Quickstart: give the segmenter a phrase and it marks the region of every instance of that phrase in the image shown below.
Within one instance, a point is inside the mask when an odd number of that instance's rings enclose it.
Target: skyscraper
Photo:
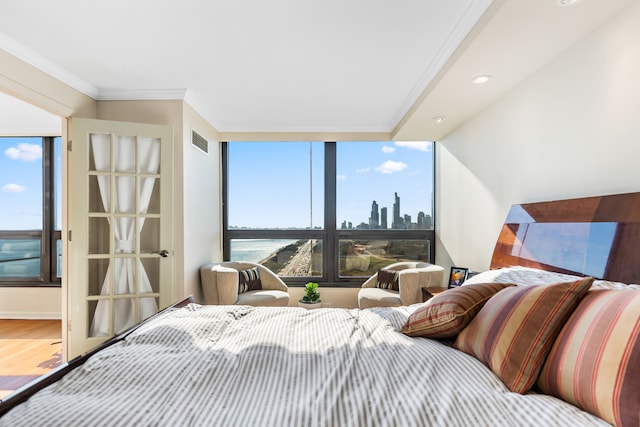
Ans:
[[[385,231],[388,227],[387,218],[387,207],[383,207],[380,211],[381,215],[381,229],[385,229]]]
[[[427,229],[425,219],[425,215],[423,211],[420,211],[417,216],[417,228],[420,229]]]
[[[401,229],[410,229],[411,227],[411,216],[407,214],[405,214],[404,217]]]
[[[396,191],[394,194],[393,215],[392,228],[395,229],[402,229],[402,220],[400,216],[400,199]]]
[[[371,215],[369,219],[369,228],[372,229],[379,229],[380,227],[379,216],[378,205],[376,201],[374,200],[372,204],[371,213]]]

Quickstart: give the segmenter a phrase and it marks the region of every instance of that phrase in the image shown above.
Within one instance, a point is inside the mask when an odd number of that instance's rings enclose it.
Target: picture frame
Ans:
[[[448,288],[451,288],[459,286],[466,280],[469,270],[468,268],[452,266],[451,268],[449,281]]]

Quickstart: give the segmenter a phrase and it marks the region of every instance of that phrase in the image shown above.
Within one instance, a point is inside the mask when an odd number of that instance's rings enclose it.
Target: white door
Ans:
[[[145,319],[171,303],[172,260],[172,132],[169,126],[150,125],[74,118],[69,121],[68,181],[69,195],[67,297],[67,360],[71,359]]]

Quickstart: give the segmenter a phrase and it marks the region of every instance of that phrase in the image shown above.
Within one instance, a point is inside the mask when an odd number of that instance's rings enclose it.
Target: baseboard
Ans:
[[[10,319],[14,320],[18,319],[25,320],[61,320],[61,312],[36,312],[14,311],[16,312],[8,311],[0,311],[0,319]]]

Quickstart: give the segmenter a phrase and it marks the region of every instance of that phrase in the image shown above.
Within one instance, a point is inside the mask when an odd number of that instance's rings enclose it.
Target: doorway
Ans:
[[[51,324],[58,330],[56,336],[65,337],[62,325],[64,300],[62,284],[62,246],[61,241],[63,198],[62,175],[62,148],[63,120],[64,119],[0,91],[0,136],[3,142],[0,152],[0,203],[2,210],[0,217],[0,318],[18,321],[30,320],[31,324],[46,323],[47,334],[51,335]],[[17,374],[31,374],[42,373],[43,368],[34,362],[33,371],[23,364]],[[12,332],[11,340],[29,343],[33,335],[16,336],[17,330]],[[35,338],[33,344],[38,344]]]

